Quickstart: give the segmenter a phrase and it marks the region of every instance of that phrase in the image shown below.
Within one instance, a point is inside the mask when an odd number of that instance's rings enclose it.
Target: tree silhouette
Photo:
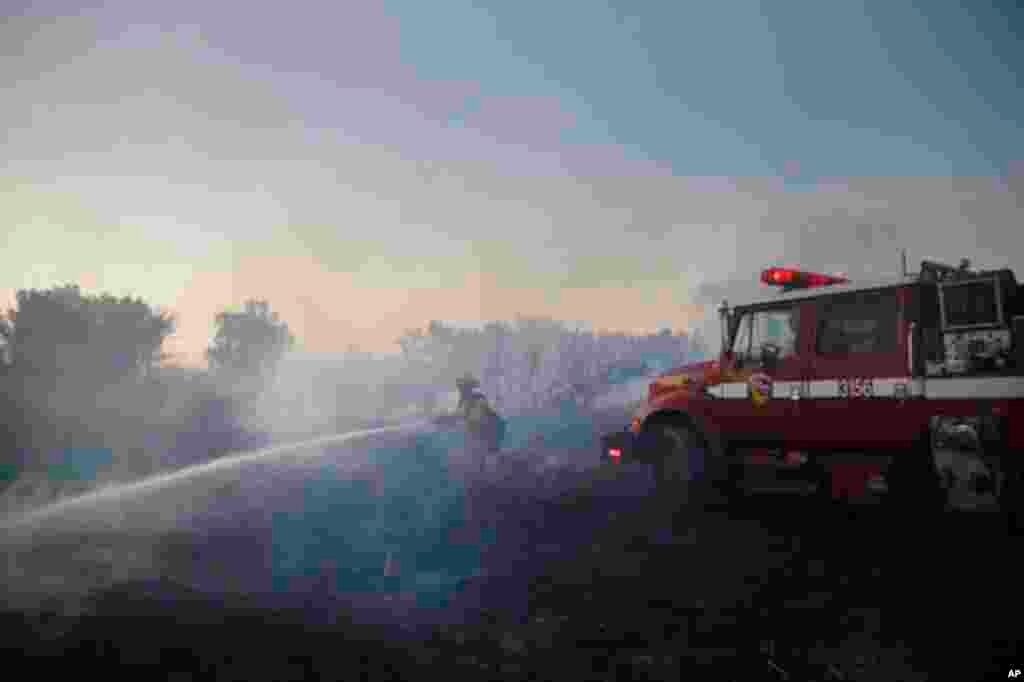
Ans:
[[[167,357],[160,351],[164,340],[173,330],[173,317],[155,313],[142,301],[127,298],[117,299],[109,294],[89,300],[90,320],[94,322],[91,328],[90,346],[99,349],[105,349],[108,354],[105,364],[113,374],[118,375],[139,370],[148,375],[159,362]]]
[[[140,299],[125,297],[119,299],[111,295],[85,296],[76,284],[47,290],[20,290],[17,294],[17,308],[9,310],[0,327],[8,360],[17,372],[26,376],[57,376],[79,380],[115,381],[128,376],[148,373],[161,358],[160,350],[165,339],[175,329],[172,315],[156,312]]]
[[[206,351],[211,370],[236,378],[259,379],[267,378],[273,373],[282,357],[294,346],[295,340],[286,323],[281,321],[278,314],[271,312],[267,301],[247,300],[243,312],[221,312],[216,317],[217,330],[212,346]]]
[[[7,428],[0,429],[0,450],[7,466],[40,467],[52,465],[54,456],[73,458],[117,447],[126,457],[143,449],[146,426],[157,413],[160,396],[152,381],[136,381],[149,375],[161,359],[161,346],[174,327],[173,316],[155,311],[142,300],[109,295],[85,296],[76,284],[41,290],[18,290],[15,308],[8,311],[0,323],[5,359],[0,418]]]

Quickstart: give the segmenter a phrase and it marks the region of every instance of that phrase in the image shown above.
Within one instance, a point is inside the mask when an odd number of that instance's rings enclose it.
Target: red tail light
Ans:
[[[611,448],[608,452],[609,456],[614,459],[618,459],[621,457],[622,453],[621,449],[615,448]]]

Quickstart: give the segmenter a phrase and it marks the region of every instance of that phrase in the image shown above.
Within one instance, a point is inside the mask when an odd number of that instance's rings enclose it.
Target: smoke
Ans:
[[[371,603],[385,594],[413,596],[416,607],[435,611],[456,597],[460,584],[482,571],[483,545],[508,537],[449,544],[449,532],[474,516],[466,500],[479,492],[465,455],[462,431],[428,427],[423,395],[432,394],[435,411],[450,411],[458,397],[432,373],[404,357],[354,353],[332,355],[297,352],[285,357],[273,382],[253,398],[198,373],[178,372],[162,406],[169,415],[187,415],[197,399],[188,390],[230,394],[242,429],[258,431],[279,444],[238,453],[152,475],[130,483],[104,483],[88,491],[0,518],[4,538],[3,597],[12,607],[29,611],[56,610],[72,621],[89,610],[92,597],[122,582],[172,580],[209,592],[243,591],[281,597],[303,590],[326,567],[336,589]],[[667,333],[638,337],[563,331],[545,336],[541,355],[530,359],[538,338],[510,333],[479,369],[498,366],[503,372],[487,375],[486,390],[503,392],[507,425],[504,453],[527,458],[487,496],[518,501],[572,484],[582,470],[596,465],[597,410],[625,410],[643,397],[651,375],[695,358],[702,350],[684,335]],[[343,422],[377,421],[404,420],[402,425],[340,433]],[[566,387],[589,387],[589,408]],[[504,510],[501,533],[512,533],[516,522]],[[128,398],[110,393],[105,399],[115,406]],[[216,572],[217,561],[226,561],[225,571]]]
[[[554,320],[528,320],[513,324],[492,324],[456,339],[455,345],[436,348],[422,357],[354,352],[333,354],[296,351],[286,355],[272,381],[256,397],[236,396],[239,424],[248,431],[266,434],[271,442],[280,442],[309,434],[331,432],[361,424],[407,418],[452,411],[457,403],[453,377],[467,370],[480,379],[482,389],[501,414],[508,415],[555,407],[567,396],[599,398],[606,407],[613,400],[634,401],[640,384],[624,390],[612,375],[625,368],[645,367],[651,371],[663,371],[693,359],[704,350],[691,344],[685,334],[660,333],[642,336],[580,332]]]
[[[419,370],[401,356],[354,352],[333,354],[296,351],[285,356],[270,383],[255,398],[238,397],[239,424],[246,430],[266,434],[272,443],[312,434],[323,434],[371,422],[398,420],[422,415],[425,396],[440,392],[441,387],[429,384]]]
[[[295,351],[285,356],[272,380],[258,392],[222,383],[217,375],[180,367],[159,367],[147,380],[128,379],[91,390],[67,377],[57,385],[28,381],[21,395],[22,414],[11,417],[34,428],[25,430],[26,460],[35,460],[6,477],[21,477],[0,494],[0,507],[8,512],[33,508],[113,482],[132,480],[157,472],[174,471],[231,452],[332,434],[366,425],[388,423],[454,411],[458,398],[449,380],[454,369],[469,370],[481,377],[483,390],[501,414],[508,418],[541,410],[555,414],[564,400],[582,400],[594,407],[628,406],[643,398],[646,379],[619,375],[640,369],[647,374],[702,358],[701,336],[664,333],[640,336],[575,331],[552,319],[503,325],[500,337],[493,336],[499,325],[491,325],[480,332],[469,352],[456,349],[427,363],[420,357],[353,352],[332,354]],[[516,426],[511,435],[524,431]]]
[[[595,408],[602,409],[615,407],[630,408],[638,404],[646,397],[651,378],[646,376],[629,380],[622,384],[613,387],[606,393],[598,397],[595,401]]]

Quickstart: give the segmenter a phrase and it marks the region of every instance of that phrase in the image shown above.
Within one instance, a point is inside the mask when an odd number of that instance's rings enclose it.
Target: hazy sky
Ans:
[[[957,8],[950,2],[780,2],[419,1],[291,3],[101,1],[24,4],[0,21],[0,230],[5,248],[0,291],[8,303],[17,289],[78,282],[88,291],[138,295],[179,315],[179,332],[169,346],[186,360],[199,358],[216,311],[251,297],[268,298],[311,350],[389,350],[400,331],[437,319],[467,322],[539,313],[634,332],[695,324],[706,300],[751,286],[760,268],[782,261],[863,276],[898,268],[897,248],[907,246],[912,263],[925,257],[1024,267],[1023,138],[1019,128],[1022,15],[1008,8]]]

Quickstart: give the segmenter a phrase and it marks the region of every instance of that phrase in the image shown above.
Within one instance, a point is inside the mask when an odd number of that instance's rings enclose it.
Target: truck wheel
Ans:
[[[653,463],[657,495],[680,500],[685,499],[686,491],[685,487],[690,477],[690,455],[699,445],[699,440],[693,430],[684,426],[664,424],[652,427],[652,433],[658,445]]]
[[[918,444],[913,453],[902,452],[904,464],[896,480],[903,483],[904,491],[916,495],[915,506],[925,511],[974,511],[973,500],[963,498],[963,485],[978,485],[975,481],[956,480],[954,472],[956,465],[943,460],[951,455],[940,448],[951,448],[950,444],[930,437]],[[1024,522],[1021,495],[1022,469],[1019,454],[1004,447],[996,446],[990,450],[982,443],[980,450],[975,450],[969,454],[984,463],[984,487],[973,491],[992,496],[989,503],[982,504],[990,510],[995,509],[1006,530],[1015,535],[1021,533]],[[931,465],[926,473],[911,464],[922,461],[918,451],[927,452],[927,459]],[[956,443],[952,448],[956,458]]]

